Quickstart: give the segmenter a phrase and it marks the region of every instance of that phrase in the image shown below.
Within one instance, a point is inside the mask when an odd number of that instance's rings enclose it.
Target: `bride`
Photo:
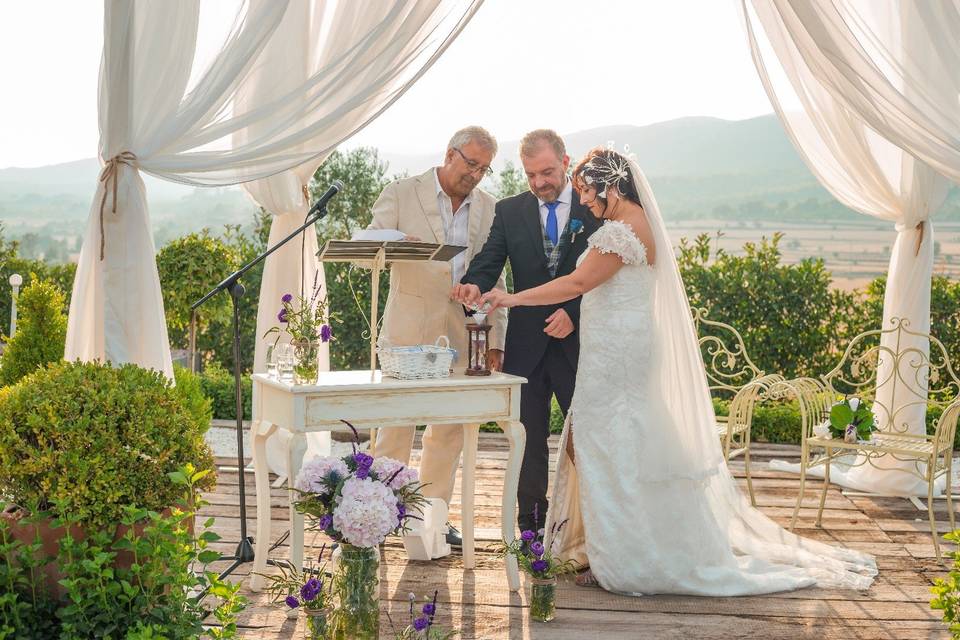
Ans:
[[[643,173],[633,161],[612,150],[594,148],[576,168],[572,180],[583,204],[605,224],[592,235],[575,273],[512,295],[494,289],[482,298],[493,307],[555,304],[582,295],[580,332],[581,352],[574,397],[561,440],[561,456],[545,530],[559,530],[549,543],[561,559],[574,559],[591,570],[577,578],[580,584],[597,582],[607,590],[635,595],[663,593],[715,596],[753,595],[816,586],[867,589],[878,571],[872,556],[794,536],[748,504],[727,468],[715,430],[716,422],[688,303],[673,252],[659,209]]]

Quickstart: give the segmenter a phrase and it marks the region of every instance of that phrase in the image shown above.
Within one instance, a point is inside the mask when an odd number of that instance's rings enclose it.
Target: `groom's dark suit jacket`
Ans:
[[[493,288],[508,258],[511,264],[514,291],[520,291],[544,284],[551,280],[544,244],[538,198],[529,191],[501,200],[496,204],[494,219],[487,240],[480,252],[473,257],[468,270],[460,282],[476,284],[483,293]],[[527,377],[542,359],[551,338],[544,331],[546,318],[562,305],[575,325],[575,331],[560,342],[574,370],[578,367],[579,337],[580,297],[562,304],[534,307],[517,307],[510,309],[505,348],[504,372]],[[561,252],[555,278],[575,271],[577,258],[586,250],[587,239],[601,224],[579,200],[575,189],[572,193],[570,220],[579,219],[584,227]]]

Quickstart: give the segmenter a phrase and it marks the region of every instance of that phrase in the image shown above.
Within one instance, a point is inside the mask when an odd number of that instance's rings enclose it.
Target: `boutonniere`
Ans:
[[[584,226],[582,220],[576,218],[572,218],[569,223],[569,227],[571,235],[571,243],[575,241],[577,234],[583,231]]]

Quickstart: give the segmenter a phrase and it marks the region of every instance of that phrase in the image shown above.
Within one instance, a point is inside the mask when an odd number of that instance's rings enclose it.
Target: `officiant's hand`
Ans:
[[[412,235],[406,234],[403,239],[405,241],[415,242],[419,242],[423,241],[419,237]]]
[[[561,339],[565,338],[573,332],[574,326],[572,321],[566,311],[562,307],[546,318],[546,325],[544,332],[548,335],[555,338]]]
[[[487,368],[492,371],[502,371],[502,368],[504,356],[504,351],[497,349],[490,349],[487,353],[486,360]]]
[[[481,296],[480,288],[474,284],[457,284],[451,289],[450,298],[466,306],[475,305],[479,303]]]

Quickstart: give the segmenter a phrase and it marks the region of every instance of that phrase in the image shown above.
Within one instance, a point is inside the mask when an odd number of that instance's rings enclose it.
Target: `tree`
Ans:
[[[497,176],[495,183],[495,195],[497,199],[501,199],[524,192],[530,188],[524,172],[519,168],[515,167],[512,161],[507,161],[504,167]]]
[[[18,300],[18,318],[17,331],[7,345],[0,363],[0,385],[12,385],[27,375],[51,362],[62,360],[64,353],[67,324],[67,318],[63,311],[64,304],[63,295],[52,283],[34,278],[30,285],[24,288]]]
[[[212,237],[205,228],[201,233],[192,233],[174,240],[163,247],[157,254],[156,259],[160,280],[169,337],[172,345],[181,348],[189,347],[189,327],[191,316],[190,306],[235,269],[237,258],[235,248],[228,245],[221,239]],[[197,332],[203,332],[214,320],[228,325],[231,317],[229,296],[224,294],[213,297],[197,310]]]

